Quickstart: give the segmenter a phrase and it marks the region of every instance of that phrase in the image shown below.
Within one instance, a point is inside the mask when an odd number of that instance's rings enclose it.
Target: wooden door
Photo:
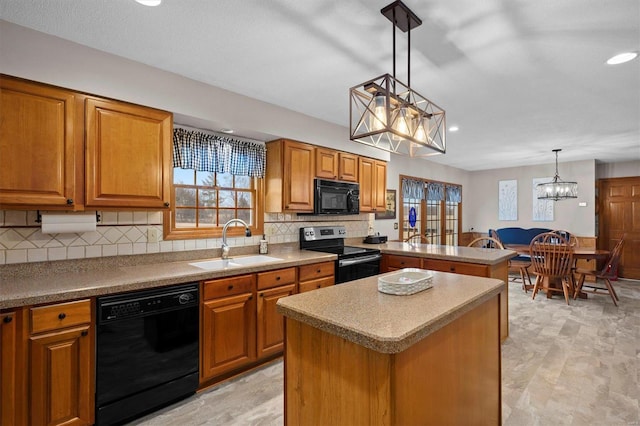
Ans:
[[[314,155],[314,146],[298,142],[290,141],[285,141],[284,146],[284,211],[305,211],[312,212],[314,199],[313,195]]]
[[[255,360],[255,306],[252,302],[253,298],[251,292],[238,295],[207,301],[203,303],[202,328],[202,360],[200,372],[201,380],[206,380],[241,366]]]
[[[315,174],[316,177],[326,179],[338,179],[338,154],[336,151],[326,148],[316,147],[315,152],[316,165]]]
[[[92,328],[88,325],[30,337],[30,396],[31,424],[38,425],[82,425],[93,424],[94,391],[92,383],[94,371],[93,354]]]
[[[257,357],[259,358],[268,356],[283,351],[284,343],[284,317],[276,311],[276,304],[279,298],[292,295],[295,291],[295,283],[266,290],[259,291],[257,301]]]
[[[374,200],[374,211],[380,213],[386,211],[386,163],[381,161],[375,161],[374,166],[373,196]]]
[[[16,414],[17,410],[16,402],[17,374],[16,370],[17,360],[17,335],[16,316],[14,312],[9,312],[0,315],[0,425],[13,425],[17,424]]]
[[[0,123],[0,158],[2,162],[0,169],[0,208],[37,207],[76,210],[81,210],[83,203],[83,166],[84,160],[83,139],[83,112],[74,92],[55,87],[2,76],[0,80],[0,104],[2,108]]]
[[[86,165],[86,207],[97,207],[155,208],[159,209],[169,207],[172,170],[171,160],[172,118],[171,113],[126,103],[96,98],[86,98],[86,148],[87,152]]]
[[[343,181],[356,182],[358,181],[358,156],[353,154],[345,153],[339,153],[339,180]]]
[[[605,179],[599,180],[599,201],[598,205],[599,227],[598,246],[602,249],[612,250],[619,239],[625,233],[625,240],[618,273],[621,278],[640,279],[640,176],[632,177]]]
[[[374,193],[373,189],[375,160],[367,158],[361,157],[359,159],[359,172],[360,194],[360,212],[369,212],[374,211],[375,206]]]

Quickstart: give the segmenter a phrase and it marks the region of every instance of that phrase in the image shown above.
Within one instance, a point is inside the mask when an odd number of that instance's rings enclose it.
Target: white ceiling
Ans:
[[[459,125],[460,131],[447,133],[447,153],[428,160],[468,170],[477,170],[554,162],[553,148],[561,148],[559,162],[595,159],[604,162],[640,160],[640,59],[618,66],[604,65],[606,59],[622,51],[640,51],[640,2],[636,0],[595,1],[591,0],[408,0],[404,1],[424,22],[411,32],[411,87],[446,110],[448,126]],[[379,11],[392,0],[163,0],[161,7],[149,8],[128,0],[1,0],[0,13],[2,19],[287,108],[347,127],[349,123],[348,89],[370,79],[392,71],[392,24]],[[397,32],[397,79],[406,82],[406,34]]]

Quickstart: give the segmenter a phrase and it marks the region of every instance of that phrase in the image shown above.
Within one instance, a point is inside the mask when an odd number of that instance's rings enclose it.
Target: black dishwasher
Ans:
[[[198,386],[199,342],[199,295],[197,282],[183,285],[112,296],[98,297],[97,302],[96,392],[96,425],[119,424],[149,412],[194,393]]]

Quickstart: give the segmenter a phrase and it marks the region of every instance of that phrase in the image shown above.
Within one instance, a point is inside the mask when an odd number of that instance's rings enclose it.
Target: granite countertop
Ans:
[[[517,252],[510,250],[504,250],[459,246],[438,245],[430,244],[413,244],[401,242],[389,242],[382,244],[364,244],[361,239],[358,241],[349,241],[348,244],[354,246],[379,249],[383,254],[388,254],[409,256],[443,260],[447,260],[488,265],[494,265],[517,256]]]
[[[136,256],[113,257],[111,261],[104,259],[66,261],[57,263],[47,262],[38,265],[32,264],[8,265],[0,268],[0,309],[71,300],[89,297],[198,281],[284,268],[326,261],[334,261],[338,256],[331,254],[302,250],[296,248],[271,246],[268,255],[283,260],[240,267],[230,267],[209,271],[189,264],[201,260],[214,260],[202,252],[183,260],[165,261],[160,257],[145,258],[144,255]],[[249,253],[234,255],[232,249],[232,257],[240,258]]]
[[[312,326],[381,353],[399,353],[479,305],[500,293],[504,288],[504,282],[498,279],[477,277],[433,271],[432,288],[407,296],[390,295],[381,293],[377,290],[378,277],[371,277],[279,299],[277,303],[278,312],[290,318]]]

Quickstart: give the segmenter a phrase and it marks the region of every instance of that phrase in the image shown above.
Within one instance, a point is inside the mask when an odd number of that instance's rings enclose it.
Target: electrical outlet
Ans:
[[[150,243],[155,243],[159,242],[159,234],[158,229],[154,228],[149,228],[147,231],[147,242]]]

